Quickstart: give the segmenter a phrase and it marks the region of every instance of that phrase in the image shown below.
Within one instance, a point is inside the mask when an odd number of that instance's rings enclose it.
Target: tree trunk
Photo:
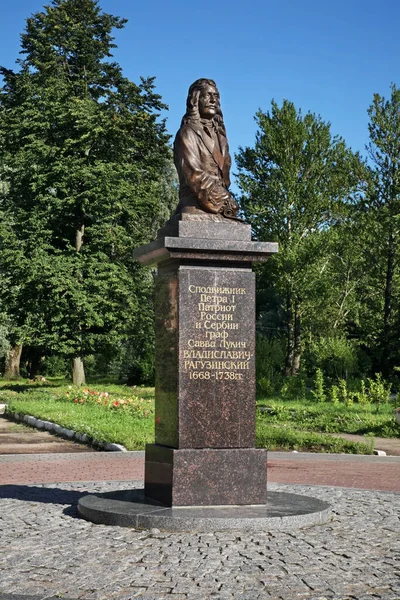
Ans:
[[[30,379],[34,379],[38,374],[41,363],[43,358],[42,354],[38,353],[34,353],[31,359],[28,366]]]
[[[10,350],[6,359],[5,364],[5,368],[4,379],[16,379],[20,378],[20,361],[23,347],[22,344],[15,344]]]
[[[287,342],[287,346],[285,362],[285,376],[291,376],[292,372],[294,357],[294,329],[293,308],[292,297],[290,291],[287,295],[286,306],[286,322]]]
[[[84,384],[85,383],[85,379],[84,366],[82,359],[79,357],[75,357],[72,361],[72,381],[74,385],[78,385],[79,386]]]
[[[296,376],[300,370],[301,350],[301,316],[299,307],[296,302],[295,311],[294,334],[294,346],[293,357],[292,370],[291,375]]]
[[[84,365],[81,357],[76,357],[72,359],[72,380],[73,384],[79,386],[84,384],[85,380]],[[80,220],[75,233],[75,248],[77,252],[80,252],[83,244],[83,240],[85,228],[84,223],[84,218],[82,214]],[[82,274],[80,273],[78,278],[82,279]]]
[[[382,370],[385,375],[388,375],[389,369],[388,361],[390,353],[390,332],[392,308],[392,295],[393,281],[395,266],[395,241],[393,231],[393,224],[390,220],[389,227],[388,250],[386,270],[386,279],[384,297],[384,316],[383,339]]]

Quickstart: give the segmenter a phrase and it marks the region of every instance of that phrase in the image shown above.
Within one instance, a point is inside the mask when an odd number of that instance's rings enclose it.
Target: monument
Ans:
[[[156,355],[155,443],[147,445],[145,453],[145,488],[87,495],[79,500],[78,511],[82,517],[98,523],[143,528],[156,527],[170,531],[183,530],[210,531],[235,528],[250,530],[269,529],[316,524],[328,518],[328,504],[315,499],[282,492],[270,492],[267,499],[266,474],[266,449],[255,449],[255,284],[252,263],[265,261],[278,250],[277,244],[251,241],[251,228],[238,217],[238,206],[229,191],[231,161],[217,87],[214,81],[200,78],[190,86],[185,114],[174,143],[174,159],[179,177],[179,203],[174,215],[159,232],[156,240],[134,251],[134,257],[144,265],[157,266],[155,285]]]
[[[186,111],[174,143],[174,160],[179,178],[179,203],[174,215],[158,234],[157,240],[135,251],[136,258],[144,265],[158,265],[155,287],[156,339],[156,387],[155,444],[146,447],[145,495],[171,506],[212,505],[256,505],[266,503],[266,451],[255,448],[255,293],[252,263],[267,260],[277,249],[277,244],[252,242],[250,226],[238,218],[238,206],[229,191],[231,159],[216,84],[210,79],[199,79],[190,86]]]

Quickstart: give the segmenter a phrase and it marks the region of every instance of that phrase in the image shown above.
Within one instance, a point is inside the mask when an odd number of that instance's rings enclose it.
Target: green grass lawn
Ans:
[[[0,381],[0,402],[8,403],[8,413],[30,414],[38,418],[55,422],[65,427],[87,435],[95,441],[120,443],[130,450],[144,449],[145,444],[154,442],[154,388],[136,387],[102,383],[88,384],[87,388],[74,388],[64,380],[50,380],[40,383]],[[392,404],[362,406],[357,404],[350,406],[305,401],[269,400],[261,398],[257,400],[257,415],[256,446],[273,450],[288,450],[348,453],[371,453],[373,449],[373,436],[398,437],[400,430],[395,422]],[[355,433],[366,436],[364,444],[356,443],[328,435],[337,432]]]
[[[381,437],[400,437],[400,429],[396,423],[394,413],[395,403],[377,404],[367,404],[363,405],[355,403],[351,405],[340,404],[336,405],[329,402],[319,403],[310,400],[300,401],[292,401],[276,399],[272,400],[260,399],[257,402],[257,409],[260,420],[264,420],[269,424],[292,424],[298,429],[310,431],[329,433],[338,433],[338,432]]]
[[[82,389],[74,388],[65,381],[59,380],[37,384],[22,382],[0,382],[0,402],[6,402],[8,406],[7,413],[28,414],[44,420],[48,420],[80,433],[84,433],[94,440],[102,442],[112,442],[122,444],[129,450],[144,449],[145,445],[154,441],[154,388],[130,387],[114,384],[102,385],[96,384],[87,386]],[[82,391],[86,389],[90,390],[89,394]]]

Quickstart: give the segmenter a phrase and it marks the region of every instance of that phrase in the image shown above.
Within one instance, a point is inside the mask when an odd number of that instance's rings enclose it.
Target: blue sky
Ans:
[[[320,114],[324,120],[331,122],[333,133],[341,135],[352,148],[365,154],[364,147],[368,140],[368,108],[375,92],[389,97],[391,81],[400,86],[400,36],[398,32],[400,17],[400,0],[334,0],[287,0],[279,2],[268,0],[221,0],[217,3],[152,0],[99,0],[104,11],[129,19],[125,29],[116,31],[115,59],[120,63],[126,76],[135,81],[142,76],[156,76],[156,88],[170,108],[167,114],[167,128],[174,136],[184,112],[188,87],[198,77],[214,78],[220,90],[222,107],[232,154],[241,146],[253,145],[256,128],[254,115],[258,108],[268,111],[272,97],[279,103],[285,98],[294,102],[296,108]],[[0,27],[0,64],[12,69],[19,52],[19,36],[25,26],[25,19],[44,5],[41,0],[4,0]]]

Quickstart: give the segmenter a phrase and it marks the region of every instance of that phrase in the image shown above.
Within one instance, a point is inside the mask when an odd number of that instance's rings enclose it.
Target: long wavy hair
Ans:
[[[219,98],[219,92],[214,80],[204,78],[200,78],[193,83],[190,87],[188,93],[186,105],[186,112],[182,119],[181,126],[189,124],[197,125],[200,123],[199,102],[199,97],[202,90],[204,90],[207,85],[214,87],[217,92]],[[223,115],[218,101],[217,112],[212,120],[221,134],[226,137],[226,131],[224,123]]]

